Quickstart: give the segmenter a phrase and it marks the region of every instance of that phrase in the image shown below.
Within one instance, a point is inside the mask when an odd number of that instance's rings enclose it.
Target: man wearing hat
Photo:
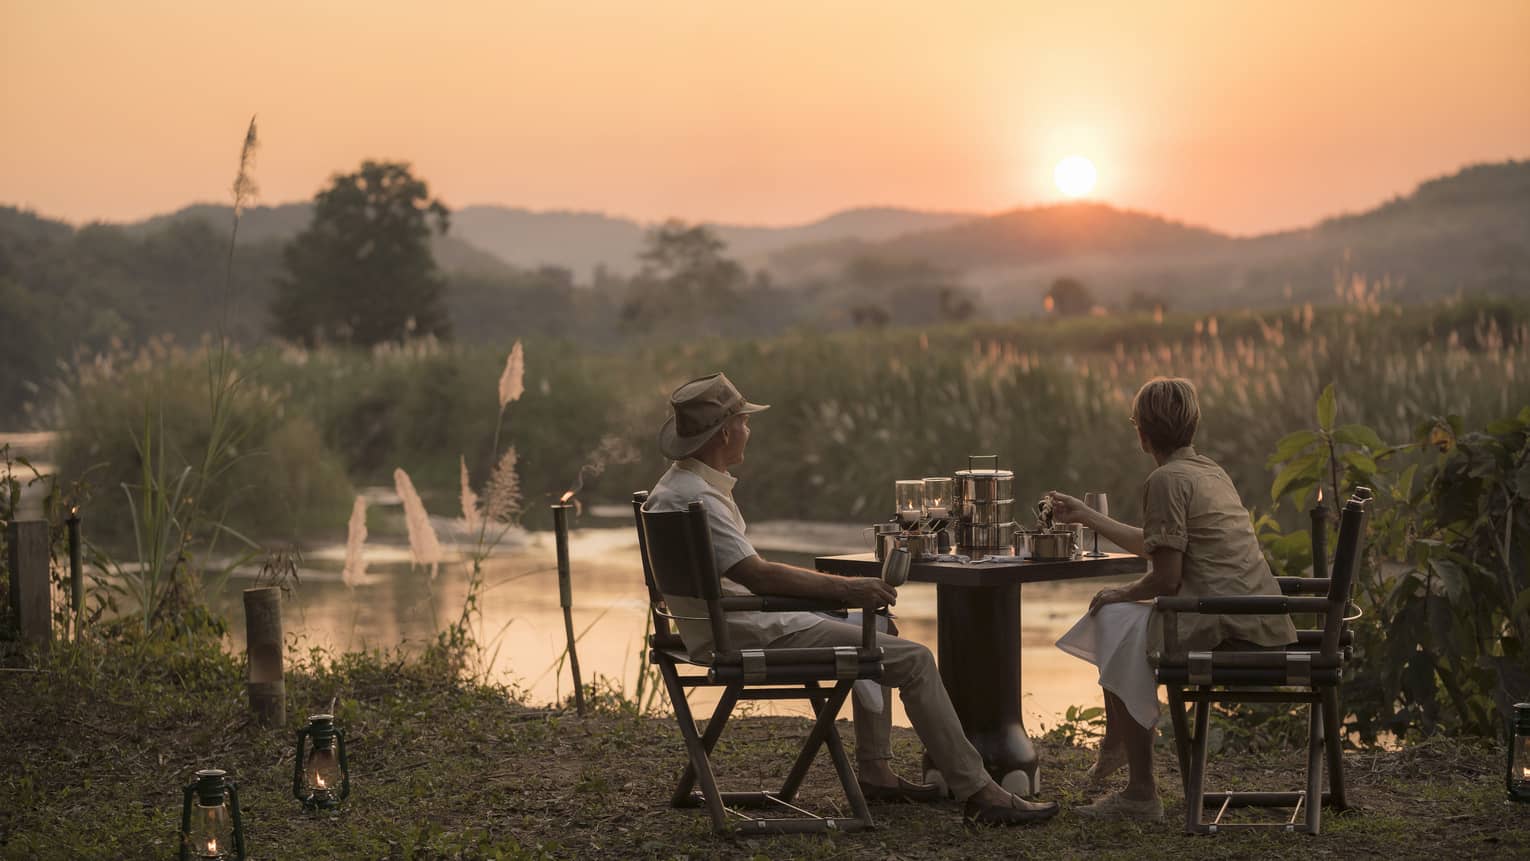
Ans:
[[[762,559],[745,536],[745,522],[731,494],[736,479],[727,469],[742,462],[750,434],[749,417],[769,407],[748,402],[723,373],[717,373],[687,382],[670,395],[671,413],[659,432],[659,448],[673,463],[651,492],[644,508],[654,511],[682,510],[691,502],[700,500],[708,517],[716,565],[725,595],[765,594],[829,600],[860,607],[894,603],[897,591],[879,579],[837,576]],[[899,688],[911,723],[957,799],[965,802],[964,816],[974,823],[1015,826],[1044,821],[1057,814],[1057,803],[1031,803],[1006,792],[992,780],[963,731],[930,652],[924,645],[887,634],[877,635],[883,651],[884,685]],[[738,648],[852,646],[860,644],[861,626],[812,612],[728,613],[729,632]],[[943,795],[936,786],[905,781],[890,770],[890,709],[873,710],[855,699],[856,759],[861,786],[868,800],[933,802]],[[688,651],[695,657],[708,656],[713,646],[709,623],[679,620],[679,631]],[[705,618],[705,603],[679,597],[665,599],[677,615]]]

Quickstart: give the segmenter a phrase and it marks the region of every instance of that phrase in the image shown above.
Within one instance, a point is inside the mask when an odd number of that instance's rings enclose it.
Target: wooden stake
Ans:
[[[244,590],[243,597],[246,622],[248,669],[248,695],[253,716],[262,726],[279,727],[285,724],[285,692],[283,662],[283,641],[280,600],[280,589],[275,586]]]
[[[44,652],[51,645],[51,587],[49,581],[49,535],[48,522],[41,520],[9,522],[7,529],[8,566],[10,573],[10,602],[21,638]]]

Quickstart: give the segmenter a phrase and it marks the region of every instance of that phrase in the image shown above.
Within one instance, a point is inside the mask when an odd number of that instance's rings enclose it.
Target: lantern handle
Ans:
[[[196,783],[192,782],[186,785],[183,790],[183,804],[180,834],[180,847],[178,855],[179,861],[189,861],[189,836],[191,812],[191,803]]]
[[[350,786],[349,774],[345,741],[345,731],[338,727],[335,731],[338,748],[338,757],[342,779],[342,785],[338,800],[343,801],[348,797]]]
[[[229,779],[226,783],[226,791],[230,801],[234,835],[236,855],[237,861],[245,861],[246,857],[241,814],[238,798],[237,783]]]
[[[294,767],[292,791],[293,797],[303,803],[307,807],[308,801],[303,792],[304,788],[302,777],[304,758],[305,737],[309,736],[310,728],[306,726],[299,729],[297,736],[297,747],[294,759]]]

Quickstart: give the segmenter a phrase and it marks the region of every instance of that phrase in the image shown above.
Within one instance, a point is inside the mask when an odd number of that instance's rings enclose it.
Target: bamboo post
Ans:
[[[249,666],[247,686],[251,711],[256,720],[263,726],[279,727],[285,724],[285,691],[283,665],[283,639],[280,602],[280,589],[276,587],[245,589],[243,596],[246,624],[247,652]]]
[[[586,713],[571,610],[571,572],[568,547],[568,513],[574,506],[564,503],[551,505],[554,518],[560,602],[564,618],[568,652],[573,680],[576,710],[581,717]]]
[[[7,527],[8,566],[10,573],[10,603],[21,638],[45,652],[50,645],[52,635],[51,624],[52,595],[49,579],[49,524],[42,520],[12,521]]]
[[[70,613],[73,637],[78,640],[82,623],[84,606],[81,555],[81,525],[77,507],[72,507],[66,522],[68,534],[68,545],[70,572]]]

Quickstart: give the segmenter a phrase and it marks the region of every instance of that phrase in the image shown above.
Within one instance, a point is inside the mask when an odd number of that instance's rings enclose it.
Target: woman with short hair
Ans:
[[[1143,452],[1150,454],[1157,465],[1143,485],[1143,527],[1128,526],[1095,511],[1076,498],[1053,490],[1049,495],[1056,521],[1083,524],[1127,551],[1152,559],[1150,571],[1126,587],[1102,589],[1092,600],[1087,614],[1058,642],[1060,648],[1098,666],[1106,706],[1107,732],[1087,781],[1095,788],[1123,765],[1130,766],[1127,788],[1075,809],[1084,817],[1161,820],[1164,813],[1153,776],[1152,744],[1159,713],[1157,686],[1148,653],[1163,650],[1161,626],[1149,603],[1155,597],[1173,595],[1206,596],[1280,595],[1280,590],[1259,545],[1247,510],[1226,471],[1191,447],[1201,418],[1195,385],[1186,379],[1158,377],[1144,384],[1133,399],[1130,417]],[[1186,614],[1179,624],[1180,645],[1186,650],[1279,648],[1297,640],[1289,615],[1236,615]]]

